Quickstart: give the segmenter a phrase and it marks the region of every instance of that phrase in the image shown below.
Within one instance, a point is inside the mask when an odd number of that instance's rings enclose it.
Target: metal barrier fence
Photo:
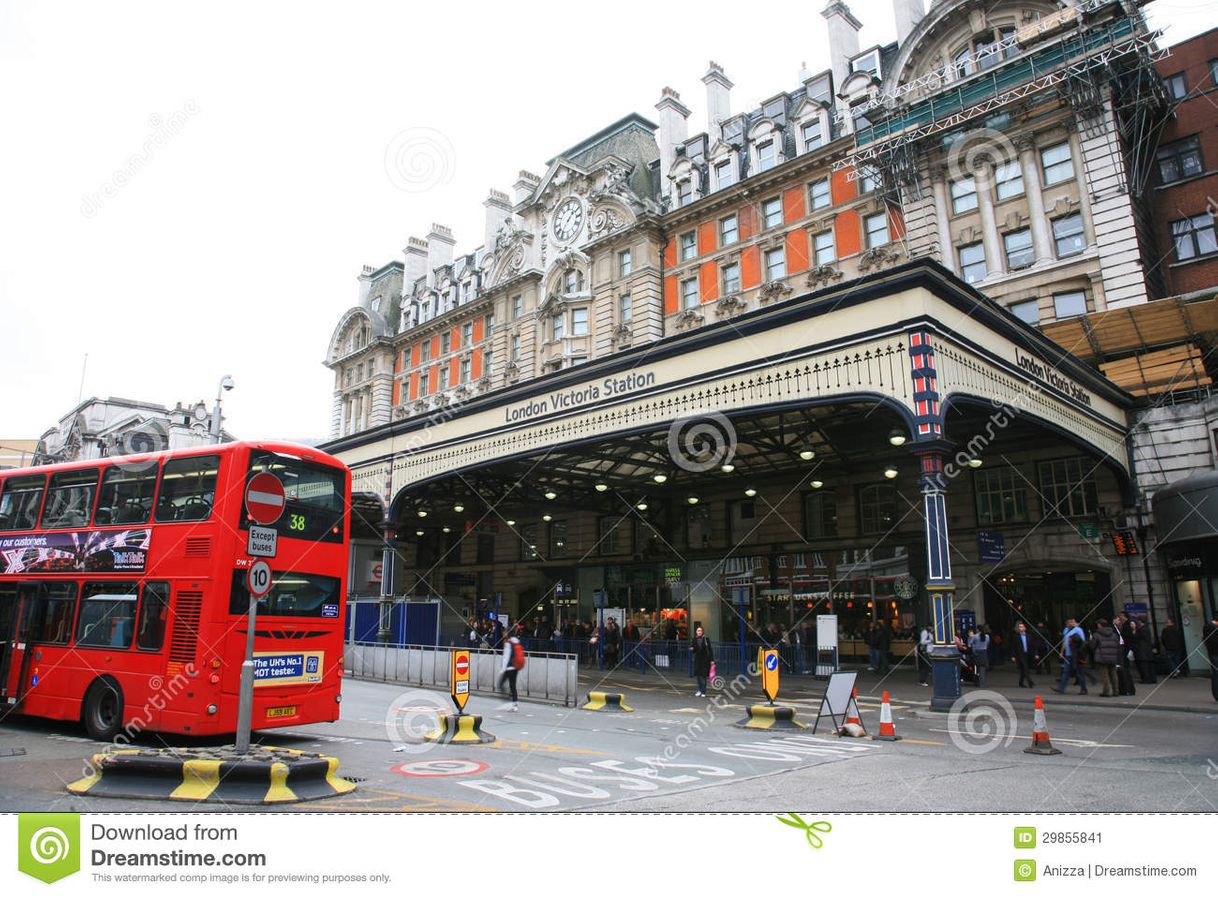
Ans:
[[[618,668],[629,671],[687,678],[693,675],[692,644],[682,640],[648,640],[639,641],[622,641],[615,657],[608,647],[604,653],[604,670]],[[814,647],[778,645],[781,672],[785,675],[826,677],[840,667],[837,651],[820,652]],[[581,669],[601,669],[601,659],[598,646],[585,639],[546,639],[524,638],[521,642],[530,655],[539,651],[558,651],[575,657]],[[739,642],[714,642],[712,646],[718,675],[736,676],[756,661],[758,651],[763,645],[758,642],[745,643],[745,665],[741,664],[741,648]]]
[[[450,689],[451,648],[420,645],[397,646],[371,642],[346,642],[344,673],[351,678]],[[527,660],[517,679],[517,691],[522,698],[559,702],[566,706],[573,706],[578,698],[577,659],[573,654],[529,650],[526,646]],[[495,695],[503,663],[501,650],[471,649],[471,692]]]

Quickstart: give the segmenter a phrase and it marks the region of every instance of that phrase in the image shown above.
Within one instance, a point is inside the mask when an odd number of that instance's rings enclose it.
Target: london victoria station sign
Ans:
[[[553,412],[568,410],[606,398],[621,396],[656,385],[656,375],[652,372],[632,372],[625,375],[607,377],[600,381],[572,387],[505,408],[505,421],[510,423],[535,419]]]

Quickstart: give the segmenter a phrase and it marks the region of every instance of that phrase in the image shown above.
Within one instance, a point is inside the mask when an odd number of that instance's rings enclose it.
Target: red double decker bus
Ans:
[[[348,555],[350,474],[340,460],[314,449],[272,442],[242,442],[185,450],[0,472],[0,712],[82,721],[91,736],[104,740],[144,730],[202,735],[236,731],[240,669],[246,648],[250,547],[266,556],[273,572],[273,588],[259,601],[255,638],[254,729],[336,720],[339,714]],[[245,500],[247,483],[262,472],[272,474],[282,486],[268,500],[282,504],[279,519],[262,527],[250,519]]]

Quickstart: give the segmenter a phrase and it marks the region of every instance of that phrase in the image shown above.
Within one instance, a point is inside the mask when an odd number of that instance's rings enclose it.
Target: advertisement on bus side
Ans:
[[[144,528],[120,531],[86,531],[19,534],[0,537],[0,573],[9,574],[36,573],[117,572],[139,573],[144,571],[151,538],[151,529]]]

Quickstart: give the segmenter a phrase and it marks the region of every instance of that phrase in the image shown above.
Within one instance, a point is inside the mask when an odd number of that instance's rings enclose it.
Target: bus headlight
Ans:
[[[218,711],[217,705],[213,704],[208,704],[207,711],[208,715],[215,715]]]

